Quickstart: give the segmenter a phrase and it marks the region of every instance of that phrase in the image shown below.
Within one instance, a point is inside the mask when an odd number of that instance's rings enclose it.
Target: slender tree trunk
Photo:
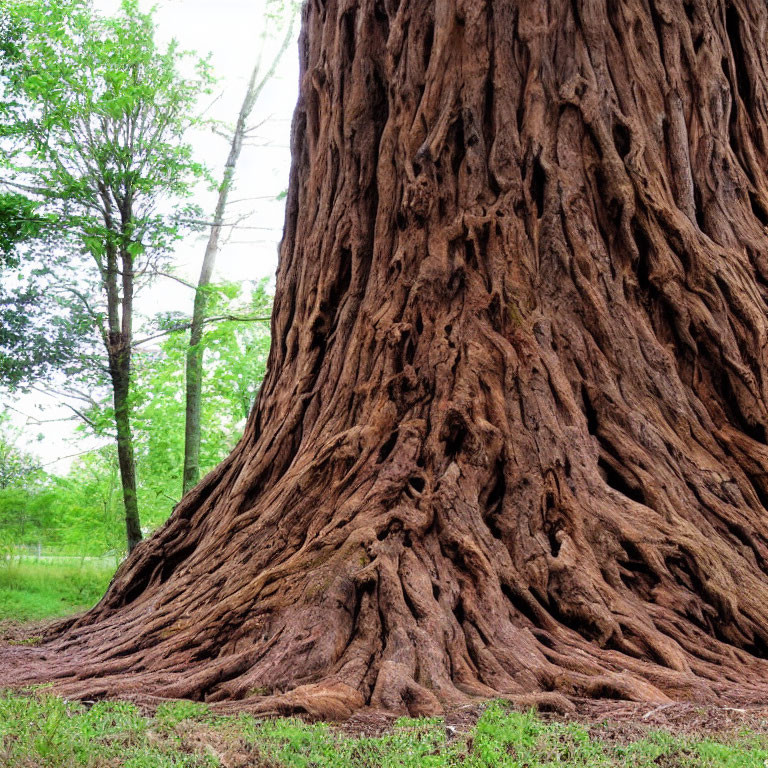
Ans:
[[[133,309],[133,271],[132,258],[126,250],[119,250],[108,243],[107,248],[106,267],[102,273],[107,303],[107,327],[104,336],[112,385],[119,466],[125,515],[127,548],[130,553],[142,539],[138,506],[136,470],[133,439],[130,421],[130,389]],[[118,274],[121,274],[122,295],[118,289]],[[121,267],[118,271],[118,258]]]
[[[209,284],[213,266],[212,262],[205,276],[207,266],[205,261],[195,294],[189,346],[186,356],[185,446],[183,476],[183,493],[186,493],[200,481],[199,459],[201,436],[203,357],[202,341],[207,299],[205,289]]]
[[[255,711],[300,711],[340,717],[365,704],[420,715],[493,695],[565,705],[562,696],[764,703],[768,698],[768,331],[768,6],[760,0],[312,0],[305,5],[301,53],[301,93],[293,128],[293,164],[278,274],[269,369],[243,438],[228,459],[185,497],[165,527],[128,558],[97,608],[57,630],[42,649],[26,649],[0,671],[0,683],[58,675],[57,689],[69,695],[141,692],[219,701],[242,700]]]
[[[264,85],[272,78],[279,62],[288,47],[293,31],[293,20],[288,26],[281,46],[264,75],[259,79],[261,68],[261,55],[258,59],[252,71],[234,130],[218,196],[200,275],[195,293],[188,351],[186,356],[185,449],[183,475],[183,493],[185,494],[200,481],[200,457],[203,365],[203,351],[202,341],[204,326],[207,315],[208,291],[220,245],[220,239],[229,197],[233,184],[237,165],[248,128],[248,121]]]
[[[203,351],[202,342],[205,320],[207,316],[208,292],[219,248],[219,243],[227,202],[242,141],[245,122],[241,111],[224,174],[224,178],[220,186],[217,204],[200,274],[195,294],[190,330],[190,339],[186,357],[185,430],[183,481],[183,490],[185,494],[200,481],[200,459],[203,364]],[[249,93],[256,74],[255,69],[249,87]]]
[[[118,456],[121,473],[126,519],[127,546],[129,554],[142,539],[139,516],[134,446],[130,418],[130,387],[133,332],[133,312],[134,272],[133,257],[124,247],[121,251],[122,294],[121,299],[121,327],[120,348],[117,357],[117,366],[118,376],[115,382],[115,414],[118,448]],[[127,211],[124,215],[123,228],[125,232],[132,221],[130,210],[130,203],[126,203]]]
[[[129,553],[142,539],[138,506],[136,473],[133,441],[130,420],[129,394],[130,388],[130,354],[124,349],[117,349],[111,354],[115,361],[111,364],[118,456],[125,515],[127,545]]]

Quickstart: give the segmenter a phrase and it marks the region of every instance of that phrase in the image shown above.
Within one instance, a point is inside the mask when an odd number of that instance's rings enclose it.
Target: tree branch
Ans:
[[[222,322],[226,321],[239,322],[270,322],[272,317],[251,316],[226,314],[206,318],[202,324],[209,324],[215,322]],[[171,334],[177,332],[188,330],[193,324],[189,321],[133,342],[132,346],[135,347],[148,342]]]

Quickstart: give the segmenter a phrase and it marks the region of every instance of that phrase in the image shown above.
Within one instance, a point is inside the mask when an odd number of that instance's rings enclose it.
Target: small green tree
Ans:
[[[0,411],[0,540],[9,540],[16,544],[39,541],[39,532],[50,525],[52,517],[50,505],[39,504],[40,497],[44,493],[47,477],[38,459],[23,446],[23,430],[13,425],[7,413]]]
[[[28,451],[20,445],[22,434],[20,429],[13,426],[7,413],[0,412],[0,490],[6,489],[13,486],[19,486],[27,484],[34,478],[40,474],[41,469],[39,460]]]
[[[120,512],[120,483],[119,464],[115,446],[109,445],[87,453],[76,460],[65,477],[53,477],[48,485],[51,490],[52,522],[48,542],[80,555],[101,555],[108,551],[118,553],[123,551],[125,538]]]
[[[97,14],[88,0],[6,0],[0,29],[15,35],[14,65],[0,71],[0,100],[16,106],[1,113],[3,139],[8,148],[0,173],[0,185],[30,194],[43,212],[55,220],[59,249],[66,253],[66,264],[54,271],[55,287],[88,318],[105,355],[103,363],[112,392],[114,420],[129,550],[141,540],[130,402],[135,293],[168,259],[173,242],[181,236],[181,221],[191,216],[181,203],[204,173],[184,136],[196,122],[196,98],[211,84],[207,64],[197,61],[194,75],[182,76],[179,65],[185,54],[173,43],[163,50],[156,44],[151,13],[140,13],[136,0],[124,0],[119,14],[111,19]],[[44,262],[43,271],[54,266]]]
[[[199,468],[206,473],[225,458],[239,438],[265,372],[270,342],[268,319],[271,313],[272,300],[263,281],[249,294],[238,284],[208,286],[208,317],[201,336],[201,391]],[[185,371],[188,361],[188,320],[171,316],[164,324],[176,329],[167,334],[158,349],[148,349],[137,355],[134,420],[137,452],[140,497],[150,523],[159,524],[166,519],[170,505],[178,501],[185,446],[185,423],[187,412]]]
[[[79,555],[101,555],[107,552],[123,554],[125,537],[121,511],[119,467],[115,445],[109,445],[90,451],[76,459],[66,476],[53,475],[46,472],[34,457],[18,449],[15,430],[3,424],[0,416],[0,542],[8,542],[14,545],[37,545]]]
[[[218,189],[217,202],[213,214],[200,274],[195,291],[188,349],[186,355],[186,401],[183,494],[199,482],[200,467],[203,361],[203,330],[209,311],[210,286],[225,224],[225,217],[241,153],[250,129],[249,120],[263,90],[274,74],[292,39],[298,7],[296,0],[266,0],[265,15],[267,21],[261,35],[259,52],[252,70],[237,119],[232,129],[228,155]],[[265,62],[264,54],[272,28],[280,29],[282,33],[279,45],[269,60]]]

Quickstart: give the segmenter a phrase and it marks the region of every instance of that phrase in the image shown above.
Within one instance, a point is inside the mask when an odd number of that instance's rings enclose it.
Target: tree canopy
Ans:
[[[199,124],[196,102],[212,81],[207,63],[182,52],[174,42],[162,50],[155,42],[152,13],[141,13],[136,2],[124,2],[117,17],[103,17],[85,0],[58,2],[8,1],[1,11],[4,48],[14,53],[0,72],[0,95],[7,106],[0,114],[0,136],[5,152],[0,167],[0,252],[6,267],[27,265],[26,276],[33,272],[36,279],[18,288],[7,278],[2,282],[9,316],[15,313],[29,328],[54,318],[62,337],[81,338],[86,331],[83,316],[90,317],[90,347],[119,322],[120,303],[125,297],[123,277],[145,283],[168,258],[172,246],[200,212],[182,201],[205,173],[184,137],[191,127]],[[5,339],[5,357],[18,361],[28,357],[28,337],[20,331]],[[47,292],[46,307],[59,309],[46,315],[40,307],[35,323],[26,322],[24,308]],[[40,373],[39,368],[9,371],[10,384]],[[74,364],[59,344],[56,354],[60,363]],[[194,62],[191,73],[180,74],[189,61]]]
[[[9,149],[0,165],[0,187],[25,190],[55,225],[48,231],[47,253],[37,253],[36,274],[49,276],[48,283],[66,317],[77,319],[65,329],[89,350],[67,363],[69,376],[91,377],[107,371],[114,399],[114,415],[129,549],[141,539],[129,399],[136,292],[166,265],[174,243],[200,213],[183,202],[206,171],[194,158],[186,133],[198,123],[197,100],[212,80],[205,61],[196,59],[191,75],[181,73],[188,57],[173,41],[166,47],[157,46],[152,14],[140,12],[137,0],[124,0],[116,17],[99,15],[88,0],[37,1],[11,0],[3,11],[10,20],[2,26],[14,37],[13,62],[2,71],[1,94],[13,107],[5,111],[0,138]],[[27,336],[10,335],[6,356],[18,361]],[[16,371],[16,379],[31,371]]]

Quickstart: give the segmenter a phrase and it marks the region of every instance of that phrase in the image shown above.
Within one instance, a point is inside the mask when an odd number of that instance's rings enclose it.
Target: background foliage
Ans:
[[[126,269],[139,297],[136,336],[130,339],[131,357],[129,406],[138,479],[137,490],[144,533],[162,524],[180,498],[184,448],[184,365],[189,343],[189,317],[176,311],[149,315],[141,301],[141,289],[174,275],[174,244],[191,233],[205,231],[205,213],[188,199],[212,180],[189,140],[189,131],[212,127],[198,101],[215,83],[209,62],[172,41],[164,46],[156,41],[154,11],[143,12],[137,0],[123,0],[115,16],[102,15],[91,0],[8,0],[0,5],[0,397],[10,405],[14,390],[46,392],[60,397],[78,421],[83,446],[97,444],[98,448],[80,451],[66,476],[51,473],[21,446],[29,444],[0,404],[0,548],[5,554],[44,551],[92,557],[125,550],[125,517],[115,441],[116,414],[111,391],[111,362],[103,347],[113,328],[109,291],[126,296]],[[206,473],[224,458],[238,440],[262,378],[268,353],[271,300],[264,285],[230,283],[208,285],[208,318],[200,345],[204,357],[201,468]],[[284,21],[297,11],[292,0],[266,0],[266,22]],[[40,439],[45,439],[46,424],[40,423]],[[270,35],[264,25],[262,45]]]
[[[65,477],[48,474],[33,456],[17,447],[20,431],[10,425],[8,418],[0,416],[0,540],[36,550],[39,543],[45,549],[90,556],[123,551],[125,534],[115,445],[107,442],[112,430],[111,406],[106,396],[84,411],[88,420],[79,429],[85,434],[104,438],[105,446],[78,457]],[[180,498],[184,431],[184,365],[188,331],[184,328],[167,333],[157,345],[138,354],[132,400],[140,500],[147,532],[163,523]],[[261,321],[225,320],[210,325],[203,338],[204,351],[203,472],[211,471],[228,453],[239,439],[266,369],[270,340],[268,323]],[[212,287],[212,303],[219,316],[246,317],[269,317],[272,302],[263,282],[251,291],[234,284]],[[183,317],[164,322],[183,326]]]

